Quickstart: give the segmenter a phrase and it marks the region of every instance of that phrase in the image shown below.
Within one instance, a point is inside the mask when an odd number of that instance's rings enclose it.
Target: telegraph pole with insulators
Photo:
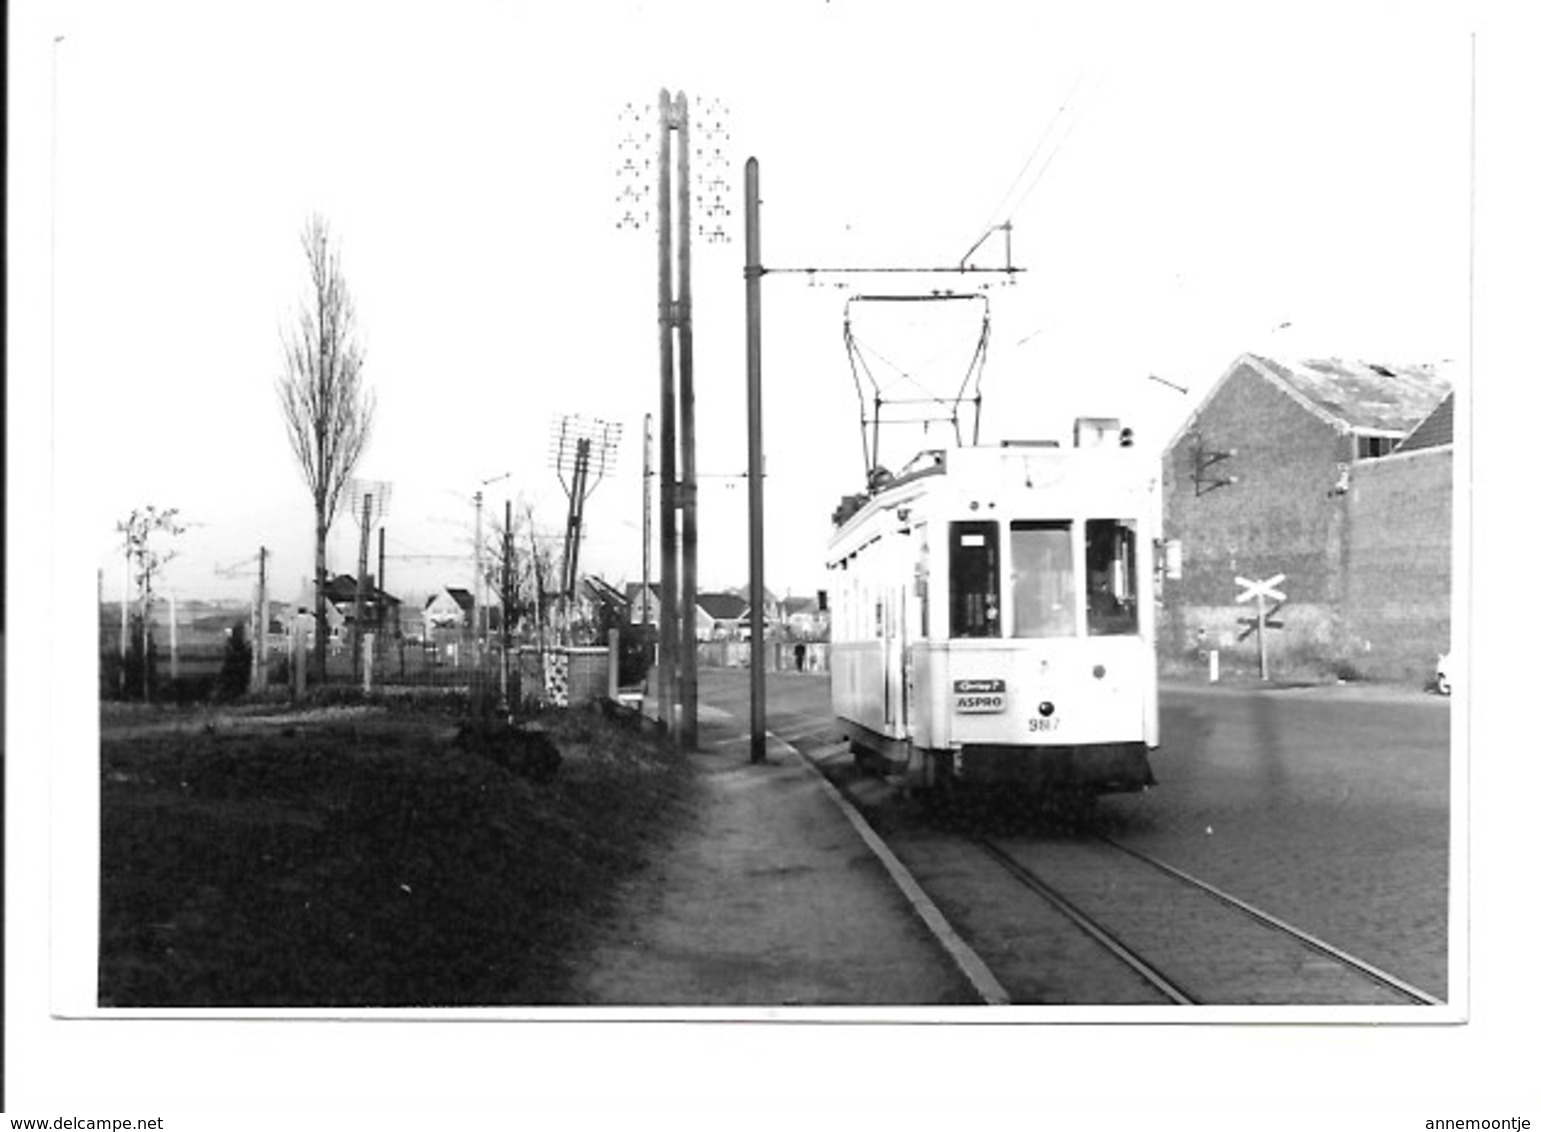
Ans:
[[[658,103],[657,176],[658,302],[660,375],[660,490],[659,494],[660,588],[658,705],[660,720],[681,746],[691,750],[697,741],[697,703],[694,616],[697,575],[697,539],[691,257],[692,235],[701,235],[709,242],[727,242],[726,111],[719,102],[706,101],[702,139],[692,147],[689,101],[683,92],[661,90]],[[620,147],[625,156],[620,170],[623,180],[617,228],[641,228],[651,222],[642,183],[650,169],[646,120],[640,108],[629,104],[622,118],[630,132]],[[700,221],[692,220],[692,190],[703,204]],[[691,151],[701,159],[695,183],[691,175]]]

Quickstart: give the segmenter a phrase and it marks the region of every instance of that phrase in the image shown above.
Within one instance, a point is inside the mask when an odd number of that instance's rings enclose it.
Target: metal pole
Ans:
[[[175,594],[174,590],[168,590],[168,595],[170,622],[170,640],[171,678],[174,683],[179,676],[176,604]]]
[[[505,522],[502,544],[503,555],[500,591],[502,656],[500,668],[501,694],[511,723],[513,711],[513,703],[509,696],[508,682],[509,672],[509,655],[511,644],[510,614],[513,603],[510,599],[512,584],[512,523],[511,500],[505,498]]]
[[[373,610],[373,623],[376,630],[382,633],[388,627],[386,623],[386,608],[383,597],[385,590],[385,529],[382,525],[378,533],[377,568],[371,589],[373,594],[378,599]]]
[[[127,663],[128,651],[131,560],[130,550],[126,548],[125,555],[125,566],[121,607],[121,623],[119,645],[120,660],[119,675],[119,690],[122,697],[127,699]]]
[[[585,496],[588,490],[587,484],[591,450],[591,442],[587,437],[577,441],[568,522],[567,547],[563,567],[563,590],[566,601],[570,603],[575,600],[582,532],[582,519]]]
[[[1265,638],[1267,613],[1264,597],[1260,591],[1256,598],[1257,628],[1260,669],[1260,676],[1263,681],[1267,681],[1269,677]]]
[[[751,651],[751,763],[763,763],[766,758],[766,699],[763,607],[764,578],[763,495],[763,457],[761,407],[761,279],[764,272],[760,260],[759,197],[758,160],[751,156],[745,165],[746,262],[745,266],[746,310],[749,524]]]
[[[698,732],[697,655],[694,627],[697,591],[697,530],[691,279],[691,189],[689,155],[689,106],[684,92],[676,94],[678,181],[678,282],[679,396],[683,526],[681,606],[689,623],[688,631],[682,619],[680,668],[681,672],[681,720],[680,743],[687,751],[696,749]]]
[[[266,689],[268,676],[267,635],[269,620],[269,609],[267,595],[266,570],[266,558],[268,553],[265,546],[259,548],[259,590],[258,601],[260,622],[256,647],[257,664],[256,669],[256,685],[259,692]]]
[[[473,602],[471,623],[472,669],[470,677],[473,694],[472,698],[476,705],[480,706],[480,645],[481,639],[480,626],[482,602],[482,512],[483,494],[479,489],[474,495],[475,511],[475,528]]]
[[[372,494],[366,492],[364,496],[362,515],[360,523],[360,544],[353,599],[353,624],[351,636],[353,676],[356,681],[361,680],[361,652],[363,644],[364,620],[364,579],[367,568],[371,519]]]
[[[671,126],[671,100],[668,90],[660,90],[658,234],[659,242],[660,417],[660,600],[659,715],[667,734],[674,735],[676,728],[677,661],[680,636],[677,601],[676,466],[676,424],[673,339],[672,212],[669,159]]]
[[[650,622],[651,542],[651,475],[652,414],[645,414],[644,427],[643,509],[642,524],[643,536],[642,559],[642,627],[644,640],[647,635],[647,628]]]

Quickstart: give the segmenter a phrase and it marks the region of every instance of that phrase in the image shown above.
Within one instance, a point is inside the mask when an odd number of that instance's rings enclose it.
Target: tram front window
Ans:
[[[955,638],[996,637],[1000,636],[998,545],[997,525],[993,522],[964,521],[951,523],[949,555],[951,584],[951,636]]]
[[[1074,583],[1071,527],[1069,522],[1013,521],[1010,532],[1013,609],[1013,636],[1023,638],[1074,636],[1075,632]]]
[[[1126,521],[1101,519],[1086,521],[1086,560],[1088,632],[1092,635],[1132,635],[1138,632],[1135,581],[1138,577],[1135,554],[1136,541],[1134,523]]]

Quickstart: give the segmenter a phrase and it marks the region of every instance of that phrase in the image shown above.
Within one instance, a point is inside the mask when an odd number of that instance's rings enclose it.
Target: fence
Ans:
[[[475,641],[469,631],[440,629],[431,640],[385,639],[366,634],[357,672],[354,667],[352,643],[345,630],[328,642],[325,686],[333,688],[362,688],[367,675],[370,688],[385,695],[407,689],[431,689],[511,697],[514,701],[583,702],[610,694],[612,656],[609,648],[511,646],[505,674],[501,639]],[[181,626],[173,648],[168,625],[152,626],[149,699],[184,702],[236,697],[257,686],[279,694],[290,685],[302,650],[309,689],[318,686],[313,645],[294,633],[268,634],[264,680],[252,680],[242,663],[231,658],[233,624],[194,634]],[[124,650],[119,623],[103,618],[99,639],[99,696],[138,699],[144,695],[145,673],[138,660],[138,641]],[[253,648],[251,665],[259,663]]]

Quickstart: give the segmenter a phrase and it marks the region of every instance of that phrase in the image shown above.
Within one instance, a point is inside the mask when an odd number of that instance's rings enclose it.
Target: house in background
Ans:
[[[429,596],[423,607],[423,616],[430,629],[456,629],[469,627],[475,602],[473,594],[464,588],[444,586]]]
[[[642,583],[630,582],[624,585],[623,591],[629,612],[628,617],[629,623],[633,625],[641,625],[645,623],[656,628],[659,624],[660,598],[660,585],[656,582],[651,582],[647,588],[645,603]]]
[[[697,641],[738,639],[749,611],[748,602],[738,594],[729,592],[697,593],[695,616],[695,637]]]
[[[809,641],[828,640],[829,624],[829,613],[827,608],[821,608],[818,597],[802,597],[788,596],[782,603],[787,634],[792,640]]]
[[[273,603],[287,605],[289,630],[305,648],[313,648],[315,636],[314,606],[315,590],[313,576],[304,576],[294,592],[296,597],[289,603]],[[341,643],[344,618],[341,612],[324,592],[325,610],[328,636],[332,648],[337,647]]]
[[[396,612],[397,628],[403,641],[410,644],[421,644],[426,638],[426,621],[422,608],[414,604],[403,602]]]
[[[360,587],[351,574],[339,574],[328,579],[325,590],[327,600],[343,617],[346,631],[351,632],[361,617],[365,632],[378,632],[388,640],[398,631],[401,600],[385,591],[374,587],[371,576],[366,575],[361,595]]]
[[[641,623],[633,618],[633,611],[628,593],[631,587],[617,588],[597,576],[585,575],[579,585],[578,589],[585,619],[597,625],[616,626]]]
[[[1176,433],[1162,455],[1165,560],[1160,627],[1163,657],[1175,661],[1218,648],[1234,667],[1254,663],[1256,640],[1243,640],[1238,578],[1265,580],[1281,573],[1287,601],[1277,615],[1284,627],[1267,630],[1270,664],[1289,670],[1401,678],[1428,670],[1449,645],[1452,470],[1447,445],[1442,458],[1396,453],[1449,400],[1450,384],[1431,366],[1391,366],[1330,359],[1289,362],[1244,353],[1225,373]]]

